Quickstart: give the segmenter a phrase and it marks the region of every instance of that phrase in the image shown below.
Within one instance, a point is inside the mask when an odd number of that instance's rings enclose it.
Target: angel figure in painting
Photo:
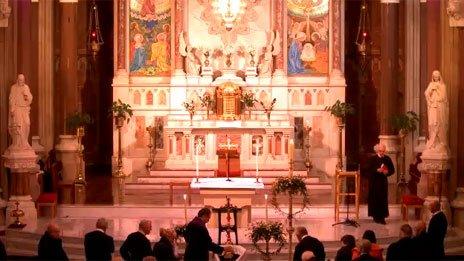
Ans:
[[[446,86],[443,81],[439,71],[433,71],[432,76],[432,80],[429,84],[425,92],[425,95],[427,103],[428,127],[428,138],[426,146],[427,150],[431,150],[439,152],[448,152],[448,131],[449,107]]]

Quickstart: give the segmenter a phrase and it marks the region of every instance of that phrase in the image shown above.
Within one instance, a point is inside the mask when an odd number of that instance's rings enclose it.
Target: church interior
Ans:
[[[113,260],[126,260],[122,246],[130,233],[139,230],[149,221],[151,229],[143,233],[152,245],[171,230],[176,232],[172,242],[175,252],[189,260],[189,225],[208,207],[210,218],[206,225],[214,244],[226,246],[224,252],[207,255],[212,260],[321,260],[316,250],[300,251],[303,231],[323,243],[325,250],[322,260],[337,260],[346,235],[355,236],[357,248],[364,252],[366,231],[373,231],[377,238],[368,248],[380,247],[380,259],[394,260],[392,244],[404,236],[404,224],[431,237],[433,220],[440,212],[446,217],[440,258],[464,260],[464,134],[464,63],[464,0],[0,0],[0,238],[10,259],[40,259],[43,236],[54,229],[67,257],[72,260],[89,260],[86,235],[105,222],[104,231],[114,239]],[[172,260],[159,258],[155,251],[151,260]],[[308,251],[314,259],[305,259]]]

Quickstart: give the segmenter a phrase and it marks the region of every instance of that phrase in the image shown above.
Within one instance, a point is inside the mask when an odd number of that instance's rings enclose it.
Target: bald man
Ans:
[[[300,261],[304,260],[303,257],[303,253],[310,251],[314,256],[314,260],[325,260],[326,255],[323,244],[316,238],[309,236],[306,227],[297,227],[295,230],[295,235],[299,242],[295,247],[293,261]]]
[[[389,156],[385,155],[386,147],[384,144],[379,143],[374,148],[376,155],[370,158],[368,166],[369,175],[368,210],[368,216],[372,217],[375,223],[386,224],[385,218],[389,216],[388,203],[388,177],[394,174],[395,171],[393,163]]]
[[[151,221],[147,220],[142,220],[139,224],[139,230],[136,232],[130,234],[126,239],[123,244],[120,248],[120,252],[121,256],[124,260],[143,260],[145,257],[152,256],[152,251],[151,244],[146,235],[150,234],[152,227]]]
[[[432,214],[427,230],[427,233],[432,241],[432,247],[433,245],[432,253],[433,257],[438,259],[443,258],[445,254],[444,249],[444,241],[447,231],[448,223],[445,215],[441,209],[439,201],[435,200],[428,206]]]
[[[112,237],[106,234],[106,231],[108,227],[108,221],[104,218],[99,218],[96,223],[96,230],[90,232],[86,234],[84,240],[85,254],[87,260],[112,260],[112,255],[114,251],[114,241]]]
[[[50,223],[47,228],[44,234],[41,238],[39,242],[38,249],[38,256],[39,260],[69,260],[63,248],[62,244],[62,240],[60,236],[60,229],[57,224]]]

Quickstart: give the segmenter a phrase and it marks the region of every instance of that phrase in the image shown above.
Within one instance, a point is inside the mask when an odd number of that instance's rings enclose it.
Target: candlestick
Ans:
[[[265,194],[265,220],[267,223],[268,219],[268,194]]]
[[[288,146],[288,153],[289,161],[293,161],[294,157],[294,140],[292,139],[290,139]]]
[[[187,194],[183,194],[184,204],[184,215],[185,223],[186,225],[188,221],[187,212]]]

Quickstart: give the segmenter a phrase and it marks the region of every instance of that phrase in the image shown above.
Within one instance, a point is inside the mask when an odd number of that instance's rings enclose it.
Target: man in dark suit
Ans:
[[[445,254],[444,249],[444,241],[447,231],[448,223],[445,215],[440,209],[440,204],[438,200],[432,202],[429,206],[432,216],[429,222],[427,233],[428,234],[432,244],[432,253],[433,257],[438,259],[443,258]]]
[[[38,249],[38,260],[69,260],[63,248],[62,244],[62,240],[60,237],[60,228],[55,224],[49,224],[44,234],[41,238],[39,242]]]
[[[293,261],[302,261],[302,255],[305,251],[309,251],[313,252],[316,260],[325,260],[326,256],[323,244],[316,238],[309,236],[306,227],[297,227],[295,234],[299,242],[295,247]]]
[[[424,221],[420,221],[415,227],[415,235],[412,239],[412,249],[410,257],[410,260],[427,260],[431,258],[431,249],[433,248],[431,245],[429,236],[426,231],[426,224]]]
[[[150,234],[152,228],[151,221],[147,220],[142,220],[139,224],[139,231],[130,234],[126,239],[120,248],[120,252],[121,256],[124,260],[141,260],[145,257],[152,256],[152,251],[151,244],[146,235]]]
[[[400,231],[400,239],[397,241],[391,244],[390,245],[387,250],[386,260],[410,260],[412,257],[413,245],[412,234],[413,234],[411,226],[407,224],[405,224],[401,226]]]
[[[107,226],[108,228],[108,224],[107,219],[101,218],[97,220],[96,226],[96,230],[93,231],[86,234],[84,239],[85,253],[87,260],[112,260],[112,254],[114,251],[114,241],[112,237],[106,234]]]
[[[209,260],[209,251],[218,254],[223,254],[225,249],[218,245],[213,242],[206,227],[206,223],[208,223],[211,217],[211,210],[208,208],[202,208],[198,213],[197,217],[196,217],[187,225],[185,234],[186,246],[184,260],[199,261],[205,261]]]
[[[386,224],[385,218],[389,216],[388,203],[388,177],[394,174],[395,170],[391,158],[385,155],[386,147],[384,144],[379,143],[374,148],[376,155],[369,159],[368,172],[369,170],[369,181],[368,204],[368,216],[373,217],[374,222],[381,224]]]
[[[355,261],[377,261],[376,259],[369,254],[371,250],[371,243],[369,240],[365,239],[364,238],[361,242],[360,249],[361,253],[360,256],[352,260]]]

